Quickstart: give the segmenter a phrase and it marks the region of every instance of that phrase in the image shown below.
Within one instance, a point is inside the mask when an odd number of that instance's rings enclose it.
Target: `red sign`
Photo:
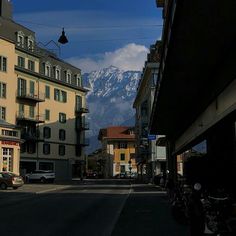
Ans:
[[[10,145],[19,146],[19,143],[14,141],[2,141],[1,143],[4,145]]]

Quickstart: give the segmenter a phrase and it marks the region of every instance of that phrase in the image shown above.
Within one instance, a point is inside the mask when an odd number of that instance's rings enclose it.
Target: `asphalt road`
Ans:
[[[187,235],[185,226],[182,226],[173,221],[170,214],[168,202],[164,192],[160,192],[157,187],[145,185],[130,185],[129,181],[94,181],[84,184],[70,186],[50,192],[45,192],[41,191],[40,194],[27,193],[19,192],[19,200],[17,193],[8,191],[5,196],[10,196],[1,198],[0,211],[0,225],[1,235],[14,236],[36,236],[40,235],[45,236],[51,235],[52,236],[92,236],[147,235],[172,236],[176,235],[183,236]],[[9,201],[9,198],[12,193],[14,197],[15,201]]]

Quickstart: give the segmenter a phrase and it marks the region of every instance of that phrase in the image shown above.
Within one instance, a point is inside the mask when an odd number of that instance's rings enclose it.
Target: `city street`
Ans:
[[[0,223],[2,235],[18,235],[22,236],[27,235],[64,235],[95,235],[107,236],[112,235],[116,236],[121,235],[157,235],[162,236],[187,235],[187,227],[176,224],[171,218],[166,192],[160,191],[158,187],[152,185],[130,184],[129,180],[90,180],[83,183],[76,182],[71,184],[59,185],[54,184],[44,185],[39,184],[25,185],[21,189],[14,191],[10,189],[6,191],[0,191],[1,207]],[[39,191],[35,191],[38,187]]]

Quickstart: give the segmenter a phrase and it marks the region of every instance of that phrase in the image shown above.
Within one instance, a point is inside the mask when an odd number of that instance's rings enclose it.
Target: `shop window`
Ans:
[[[42,170],[49,170],[53,171],[54,169],[54,163],[50,162],[39,162],[39,169]]]

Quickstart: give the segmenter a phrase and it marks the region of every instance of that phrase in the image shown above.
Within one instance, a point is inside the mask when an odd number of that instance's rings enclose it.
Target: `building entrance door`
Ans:
[[[8,171],[12,172],[13,170],[13,149],[9,148],[2,148],[2,161],[3,165],[2,167],[2,171]]]

